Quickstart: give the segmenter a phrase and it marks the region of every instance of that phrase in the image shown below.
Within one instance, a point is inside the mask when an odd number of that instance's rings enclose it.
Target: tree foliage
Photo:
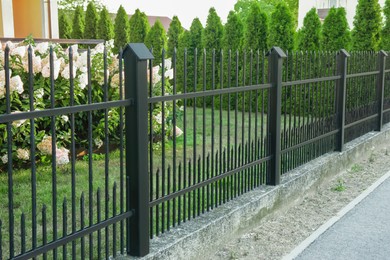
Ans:
[[[298,13],[299,1],[297,0],[282,0],[284,1],[278,0],[238,0],[234,6],[234,11],[239,15],[243,22],[245,22],[249,14],[251,6],[254,3],[258,3],[260,6],[261,10],[265,12],[269,17],[276,7],[278,3],[285,2],[288,6],[291,13],[293,17],[294,24],[294,28],[296,28],[298,19]]]
[[[156,65],[161,63],[162,59],[162,50],[167,48],[166,47],[167,41],[166,33],[162,24],[160,20],[156,20],[155,24],[152,26],[147,35],[145,39],[145,44],[148,48],[152,48],[154,57],[153,64]]]
[[[386,0],[385,3],[385,5],[383,9],[383,13],[385,18],[385,23],[382,32],[382,41],[381,48],[387,51],[390,51],[390,0]]]
[[[321,22],[320,21],[319,17],[315,8],[312,8],[306,15],[303,22],[303,26],[300,31],[299,41],[298,45],[298,49],[305,51],[315,51],[320,49]]]
[[[75,10],[73,19],[72,28],[72,38],[75,39],[83,39],[84,33],[84,12],[81,6],[78,6]]]
[[[84,39],[95,39],[98,37],[97,36],[98,14],[96,10],[96,8],[93,2],[89,2],[87,6],[86,12],[85,15],[85,24],[84,35]]]
[[[267,50],[268,48],[267,44],[268,40],[268,22],[267,15],[262,11],[261,11],[260,7],[257,3],[253,3],[251,7],[249,14],[246,20],[245,41],[245,47],[247,50],[260,51]]]
[[[378,50],[380,42],[381,22],[382,24],[381,9],[378,0],[359,0],[357,6],[353,24],[354,24],[354,28],[352,32],[352,48],[355,50]]]
[[[135,12],[131,17],[129,22],[130,30],[130,38],[131,42],[138,42],[140,43],[145,42],[145,39],[150,29],[150,27],[146,14],[138,9],[137,8]]]
[[[223,28],[222,23],[220,18],[216,12],[215,8],[211,7],[209,10],[205,28],[203,34],[202,40],[203,46],[206,50],[212,50],[214,49],[218,51],[221,49],[222,45]]]
[[[294,21],[290,11],[288,7],[284,2],[280,2],[276,7],[274,11],[271,15],[270,31],[269,46],[278,46],[284,50],[289,51],[293,50],[294,46],[294,35],[295,31],[294,27]]]
[[[61,9],[69,11],[75,11],[78,6],[81,6],[83,10],[86,8],[89,3],[93,3],[96,8],[96,9],[100,11],[103,7],[103,3],[102,5],[101,0],[58,0],[58,8]]]
[[[107,10],[104,6],[100,13],[100,17],[97,28],[98,30],[97,34],[100,39],[108,40],[113,39],[114,35],[114,26]]]
[[[174,16],[171,23],[167,33],[168,38],[167,51],[167,56],[169,57],[173,57],[173,55],[175,48],[178,48],[180,36],[183,32],[184,31],[180,21],[177,16]]]
[[[336,8],[332,7],[324,21],[322,29],[321,48],[326,51],[336,51],[342,49],[349,49],[350,45],[350,33],[345,10],[344,8]]]
[[[70,21],[68,17],[64,14],[63,13],[59,15],[59,37],[62,39],[71,39],[72,37],[72,31]]]
[[[121,5],[118,10],[117,13],[115,20],[115,24],[114,31],[115,34],[114,39],[114,43],[115,51],[117,51],[121,48],[125,46],[129,41],[129,27],[127,14],[125,10]]]
[[[237,14],[230,10],[224,30],[225,32],[222,39],[222,45],[224,50],[226,51],[230,50],[235,51],[240,50],[242,47],[244,33],[243,35],[243,29],[244,27],[242,22],[240,18]]]

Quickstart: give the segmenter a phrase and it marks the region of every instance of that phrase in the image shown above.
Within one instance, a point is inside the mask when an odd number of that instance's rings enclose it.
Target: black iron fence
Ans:
[[[4,96],[1,100],[0,131],[5,140],[0,143],[3,164],[0,168],[5,185],[0,189],[7,205],[6,215],[0,215],[0,258],[24,259],[41,256],[45,258],[107,258],[121,254],[141,256],[148,254],[150,239],[262,185],[278,185],[283,174],[331,151],[342,151],[345,143],[372,130],[379,131],[384,123],[390,122],[390,65],[386,52],[293,52],[285,53],[276,46],[268,53],[250,51],[246,52],[181,50],[168,59],[163,51],[161,61],[156,61],[143,44],[131,44],[115,58],[117,65],[112,65],[107,50],[91,58],[91,49],[86,52],[85,70],[73,68],[78,61],[70,47],[65,58],[70,74],[64,85],[56,81],[56,56],[51,48],[48,53],[49,67],[48,79],[42,83],[34,72],[34,50],[29,47],[25,77],[28,86],[24,91],[28,96],[21,98],[11,81],[10,69],[16,70],[7,47],[4,54]],[[64,166],[62,161],[56,158],[69,146],[68,165]],[[80,71],[88,73],[85,89],[77,76]],[[18,147],[28,147],[28,160],[23,160]],[[41,85],[44,89],[43,100],[33,97]],[[108,73],[113,66],[117,79]],[[22,128],[28,139],[20,139]],[[50,185],[48,193],[40,192]],[[102,154],[96,161],[93,154]],[[49,141],[48,150],[42,146]],[[58,122],[64,116],[69,120]],[[102,78],[95,82],[94,76]]]

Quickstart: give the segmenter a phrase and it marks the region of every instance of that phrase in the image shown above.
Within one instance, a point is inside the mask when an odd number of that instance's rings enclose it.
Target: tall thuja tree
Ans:
[[[224,77],[225,87],[232,87],[236,85],[237,74],[236,67],[236,61],[237,51],[238,53],[242,50],[244,31],[244,26],[240,18],[234,11],[230,11],[225,26],[224,31],[224,35],[222,39],[222,46],[224,53]],[[224,109],[229,109],[228,100],[229,95],[224,95],[223,99],[223,105]],[[231,108],[233,108],[234,102],[232,102],[234,95],[230,95],[230,100]]]
[[[95,5],[94,6],[93,2],[89,2],[87,6],[87,7],[85,15],[85,21],[84,38],[87,39],[96,39],[97,37],[97,33],[98,15]]]
[[[184,32],[182,31],[184,31],[180,21],[177,16],[174,16],[171,23],[167,33],[168,38],[167,51],[167,56],[169,57],[173,57],[173,55],[175,48],[178,48],[180,35]]]
[[[118,51],[126,45],[129,41],[129,27],[127,14],[125,10],[122,6],[120,6],[117,12],[117,14],[115,20],[114,35],[115,33],[114,39],[114,43],[115,51]]]
[[[289,51],[293,50],[294,46],[294,36],[295,30],[294,19],[288,7],[284,2],[280,2],[276,7],[274,11],[271,15],[270,29],[269,44],[271,46],[277,46],[281,48],[285,51]]]
[[[68,39],[72,38],[72,31],[70,22],[68,16],[62,13],[62,14],[59,15],[59,35],[61,39]]]
[[[105,6],[100,13],[100,18],[98,23],[97,32],[98,38],[106,40],[109,40],[114,38],[114,26],[107,10]]]
[[[145,42],[146,37],[150,29],[150,27],[146,14],[138,9],[136,9],[135,13],[132,15],[129,21],[130,31],[130,36],[131,42],[136,42],[141,43]]]
[[[191,39],[190,31],[185,30],[180,36],[179,35],[177,54],[177,58],[176,65],[177,67],[176,71],[177,89],[178,92],[184,92],[184,85],[193,87],[192,86],[189,80],[188,73],[188,68],[189,64],[188,59],[189,58],[187,54],[186,58],[187,62],[186,64],[184,63],[185,59],[185,54],[188,50],[188,46],[190,46],[190,37]],[[186,68],[186,79],[184,76],[185,70]]]
[[[331,8],[327,16],[324,21],[322,29],[321,45],[321,49],[325,51],[336,51],[342,49],[349,49],[350,45],[350,33],[348,23],[346,17],[346,13],[344,8]]]
[[[188,63],[187,68],[187,78],[188,78],[187,82],[188,90],[194,91],[195,79],[195,70],[197,73],[196,84],[203,81],[201,79],[202,64],[201,60],[202,50],[202,35],[204,29],[199,19],[195,18],[192,22],[189,32],[187,49],[187,53],[188,57],[187,58]],[[196,61],[196,65],[195,62],[195,50],[197,50]]]
[[[218,84],[220,77],[220,63],[221,61],[220,56],[222,47],[223,27],[221,19],[216,12],[215,8],[210,8],[207,19],[205,28],[203,32],[202,39],[203,47],[206,52],[206,68],[206,89],[212,89],[212,82],[213,76],[214,74],[215,84]],[[215,64],[214,71],[212,70],[213,56],[212,54],[215,49]]]
[[[245,35],[244,46],[246,50],[261,51],[269,49],[267,45],[269,32],[268,31],[268,19],[266,14],[262,11],[261,11],[260,7],[257,3],[253,3],[249,12],[248,16],[246,20],[246,26]]]
[[[298,49],[304,51],[316,51],[320,49],[321,22],[320,21],[319,17],[315,8],[313,8],[305,15],[303,23],[303,27],[301,28],[298,46]]]
[[[81,6],[77,6],[75,10],[72,25],[72,38],[75,39],[83,39],[84,33],[84,12]]]
[[[242,81],[238,84],[243,85],[254,84],[256,81],[256,73],[252,73],[252,77],[250,77],[250,71],[256,71],[255,62],[251,63],[251,55],[254,62],[257,51],[261,54],[268,49],[268,39],[269,35],[268,24],[268,19],[267,15],[263,12],[258,4],[254,3],[252,5],[245,24],[244,51],[241,55],[240,62],[242,68],[241,73],[246,75],[242,75],[238,78]],[[244,60],[246,60],[245,66],[244,70]],[[249,107],[248,105],[244,106],[248,109]]]
[[[387,51],[390,51],[390,0],[386,0],[385,5],[383,9],[383,13],[385,18],[385,23],[382,32],[382,41],[381,48]]]
[[[382,24],[381,9],[378,0],[359,0],[357,6],[353,24],[354,24],[354,28],[352,32],[352,46],[353,50],[369,51],[370,50],[378,50],[380,42],[381,22]]]
[[[160,20],[156,20],[155,24],[153,25],[147,35],[145,40],[145,44],[148,48],[152,48],[153,50],[153,57],[154,55],[153,65],[155,66],[161,63],[162,61],[162,50],[167,48],[166,47],[167,41],[166,33],[162,24]]]

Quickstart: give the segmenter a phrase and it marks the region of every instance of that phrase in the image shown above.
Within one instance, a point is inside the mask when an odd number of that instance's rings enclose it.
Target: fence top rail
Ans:
[[[337,76],[333,76],[317,78],[301,80],[292,81],[282,82],[282,86],[284,87],[287,86],[291,86],[305,84],[322,82],[326,81],[330,81],[337,80],[341,79],[341,75],[335,75]]]
[[[108,109],[118,107],[122,107],[129,106],[133,104],[133,99],[126,99],[124,100],[111,101],[103,102],[71,106],[62,107],[54,108],[48,108],[43,110],[25,111],[21,111],[17,113],[5,114],[0,114],[0,123],[5,123],[22,120],[42,118],[43,117],[57,116],[61,115],[72,114],[82,112],[86,112],[90,111]]]
[[[379,71],[371,71],[369,72],[356,73],[352,74],[347,74],[346,78],[351,78],[360,77],[373,75],[377,75],[381,72]]]
[[[247,86],[235,87],[220,89],[209,90],[196,92],[190,92],[170,95],[149,97],[148,99],[148,103],[154,103],[170,101],[177,100],[189,99],[193,98],[204,97],[216,96],[216,95],[237,93],[256,90],[268,89],[272,87],[272,84],[268,83],[269,84],[259,84]]]

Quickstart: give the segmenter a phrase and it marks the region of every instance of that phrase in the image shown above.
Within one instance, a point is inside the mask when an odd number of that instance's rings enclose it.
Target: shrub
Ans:
[[[346,13],[344,8],[331,8],[323,24],[321,42],[321,48],[326,51],[336,51],[342,49],[349,49],[350,41],[350,34],[348,24],[346,17]]]
[[[73,30],[72,31],[72,38],[77,39],[83,39],[84,33],[84,12],[81,6],[78,6],[75,10],[72,26]]]
[[[150,27],[146,14],[138,9],[136,9],[135,13],[132,15],[129,21],[129,25],[130,31],[129,29],[130,34],[130,38],[131,42],[136,42],[141,43],[145,42],[146,37],[150,29]]]
[[[84,39],[96,39],[97,37],[98,14],[94,5],[93,2],[89,2],[87,6],[85,17],[85,24],[84,35]]]
[[[166,48],[167,41],[166,34],[164,28],[162,24],[159,20],[157,20],[148,33],[145,40],[145,44],[148,48],[152,48],[153,50],[154,59],[153,62],[154,66],[161,63],[162,55],[162,50]]]
[[[177,16],[174,16],[171,23],[167,33],[168,38],[167,51],[167,56],[169,57],[173,57],[173,55],[175,48],[178,48],[180,35],[184,32],[182,31],[184,31],[180,21]]]
[[[114,38],[114,34],[113,30],[114,26],[112,22],[108,12],[106,8],[104,7],[100,13],[100,18],[98,24],[98,38],[103,39],[107,41]]]
[[[300,31],[299,43],[298,44],[298,49],[304,51],[316,51],[320,49],[321,23],[316,10],[315,8],[312,8],[306,15],[303,22],[303,26]]]
[[[124,47],[129,41],[129,27],[127,15],[125,9],[121,6],[120,6],[117,12],[117,14],[115,20],[115,24],[114,33],[115,31],[114,42],[115,50],[119,52],[119,49]]]
[[[65,15],[62,12],[59,17],[59,35],[61,39],[71,39],[72,37],[72,31],[69,18]]]
[[[354,28],[352,31],[352,46],[353,50],[369,51],[370,50],[379,50],[380,39],[381,23],[382,23],[381,10],[378,0],[359,0],[357,6],[353,24],[354,24]]]

